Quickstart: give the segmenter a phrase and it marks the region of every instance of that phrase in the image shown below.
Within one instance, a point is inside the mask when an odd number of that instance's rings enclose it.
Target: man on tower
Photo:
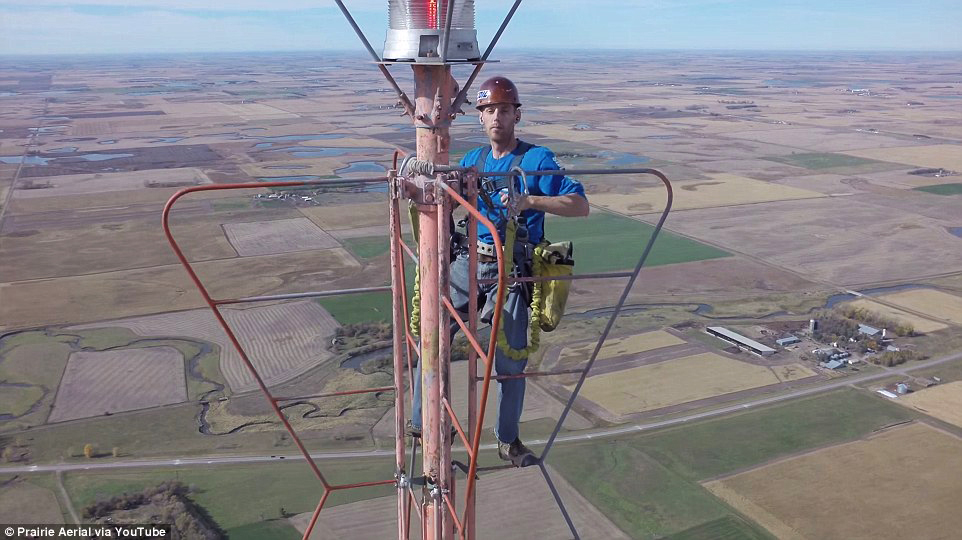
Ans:
[[[561,169],[550,150],[521,141],[515,136],[515,128],[521,119],[521,104],[517,88],[508,78],[498,76],[489,79],[480,86],[476,103],[482,127],[491,143],[468,152],[460,162],[461,167],[476,166],[479,172],[507,172],[516,166],[526,171]],[[588,216],[589,208],[583,185],[564,175],[528,176],[526,189],[521,189],[521,177],[500,177],[516,182],[517,209],[520,213],[514,251],[514,268],[530,268],[533,246],[543,241],[545,213],[568,217]],[[498,375],[515,375],[523,373],[526,366],[530,298],[527,287],[522,283],[513,283],[507,291],[501,322],[508,345],[517,352],[511,356],[499,346],[495,356],[495,369]],[[525,391],[525,378],[499,380],[499,407],[495,433],[498,440],[499,458],[518,463],[531,451],[519,439],[519,426]],[[478,280],[496,278],[498,271],[491,231],[478,223],[478,246],[462,246],[450,267],[450,297],[455,308],[466,318],[469,305],[468,248],[477,249],[479,254],[477,276]],[[504,242],[507,223],[504,216],[509,196],[505,188],[489,197],[479,197],[477,209],[497,225],[500,239]],[[490,322],[496,299],[496,284],[478,284],[478,304],[481,308],[483,322]],[[415,379],[411,428],[412,434],[420,434],[421,416],[420,373]],[[452,321],[452,335],[460,328]],[[498,339],[493,331],[490,339]]]

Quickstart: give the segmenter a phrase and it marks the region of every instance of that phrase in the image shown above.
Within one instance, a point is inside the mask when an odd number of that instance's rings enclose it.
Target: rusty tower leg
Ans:
[[[449,492],[451,477],[450,451],[444,447],[448,444],[449,421],[442,411],[441,388],[450,386],[447,380],[442,386],[441,377],[449,373],[449,347],[440,341],[449,339],[448,331],[440,332],[440,322],[448,318],[441,316],[439,277],[447,272],[448,260],[439,258],[439,220],[447,220],[447,215],[441,215],[438,198],[447,196],[440,190],[434,190],[432,178],[422,176],[417,181],[424,189],[422,199],[416,206],[420,231],[419,240],[419,257],[421,316],[420,325],[421,355],[423,471],[426,477],[424,496],[426,508],[423,526],[423,537],[428,540],[445,540],[453,538],[453,529],[443,497]],[[449,106],[453,95],[454,83],[447,65],[417,65],[413,65],[415,88],[415,121],[417,141],[417,159],[443,165],[449,163]]]
[[[395,443],[396,462],[395,477],[397,481],[398,493],[397,517],[399,529],[406,536],[408,529],[408,496],[406,479],[402,479],[402,474],[410,474],[410,470],[405,473],[404,419],[405,409],[404,375],[405,371],[404,352],[404,337],[405,320],[402,299],[397,298],[403,289],[403,281],[401,269],[403,262],[398,243],[400,236],[399,200],[394,177],[392,177],[389,192],[390,246],[392,291],[395,296],[393,304],[392,322],[394,330],[393,340],[395,402],[395,421],[396,439]],[[403,540],[403,536],[399,536],[399,540]]]

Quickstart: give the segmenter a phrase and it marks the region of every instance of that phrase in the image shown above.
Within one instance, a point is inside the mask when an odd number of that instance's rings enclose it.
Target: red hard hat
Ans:
[[[477,94],[476,107],[480,111],[487,105],[503,103],[511,103],[517,107],[521,107],[517,88],[511,80],[501,76],[497,76],[489,79],[482,83]]]

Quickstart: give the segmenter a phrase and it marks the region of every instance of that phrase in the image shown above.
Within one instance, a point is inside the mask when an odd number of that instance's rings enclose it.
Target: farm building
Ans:
[[[729,330],[723,327],[707,327],[706,330],[709,334],[734,344],[756,354],[763,356],[768,356],[774,354],[775,350],[756,341]]]
[[[837,360],[830,360],[827,362],[820,362],[820,366],[824,368],[834,370],[844,366],[845,364],[843,361],[835,359]]]
[[[795,336],[790,336],[776,340],[776,342],[778,345],[783,347],[800,342],[799,338]]]
[[[882,330],[863,324],[859,324],[858,329],[859,332],[870,337],[874,337],[881,334],[881,337],[884,337],[884,333]]]

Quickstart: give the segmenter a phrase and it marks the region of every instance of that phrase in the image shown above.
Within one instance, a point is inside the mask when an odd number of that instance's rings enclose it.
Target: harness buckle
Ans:
[[[482,189],[489,193],[494,193],[496,190],[496,182],[493,178],[486,177],[481,180],[480,184]]]

